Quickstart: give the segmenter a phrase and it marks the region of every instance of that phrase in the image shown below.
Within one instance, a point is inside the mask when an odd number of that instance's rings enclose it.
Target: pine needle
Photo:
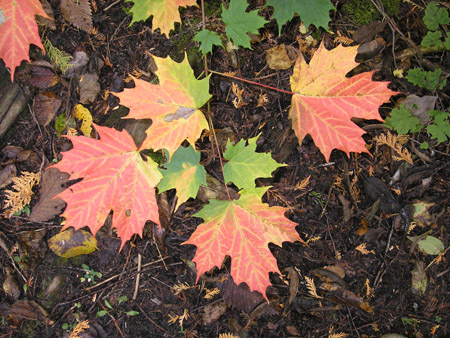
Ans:
[[[413,165],[412,157],[409,151],[402,146],[406,143],[407,138],[404,136],[396,136],[387,131],[387,134],[380,134],[379,136],[375,136],[374,139],[376,143],[377,147],[381,145],[387,145],[398,154],[396,156],[395,153],[392,157],[395,161],[399,161],[403,160]]]
[[[89,321],[85,320],[86,321],[79,322],[70,335],[69,338],[80,338],[80,334],[84,332],[84,330],[90,328]]]
[[[317,294],[316,287],[312,278],[310,278],[307,276],[305,276],[306,283],[307,285],[308,293],[315,298],[321,299],[322,297]]]

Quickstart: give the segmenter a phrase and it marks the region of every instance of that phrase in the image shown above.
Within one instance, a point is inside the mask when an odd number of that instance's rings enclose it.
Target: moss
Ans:
[[[342,9],[345,15],[349,16],[350,19],[359,25],[363,25],[368,24],[373,21],[382,19],[381,15],[371,1],[367,0],[347,0],[344,4]],[[400,8],[401,0],[382,0],[383,7],[387,15],[391,17],[397,17],[399,13]]]

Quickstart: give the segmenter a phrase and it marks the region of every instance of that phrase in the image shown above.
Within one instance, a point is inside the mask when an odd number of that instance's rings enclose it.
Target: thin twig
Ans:
[[[138,290],[139,288],[140,276],[141,268],[142,256],[139,252],[138,254],[138,261],[137,274],[136,279],[135,288],[132,299],[135,300],[137,297]]]

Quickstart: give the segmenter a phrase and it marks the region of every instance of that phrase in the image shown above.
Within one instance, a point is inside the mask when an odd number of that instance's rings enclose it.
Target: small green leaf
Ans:
[[[206,29],[204,29],[199,32],[197,32],[193,39],[195,41],[200,42],[200,46],[199,48],[203,55],[204,57],[207,53],[212,52],[212,49],[213,45],[221,46],[222,42],[220,38],[216,33]]]
[[[439,8],[436,3],[429,3],[425,10],[425,14],[423,18],[423,21],[427,27],[428,30],[434,31],[438,29],[440,25],[446,25],[450,23],[450,19],[447,10],[444,8]]]
[[[444,251],[444,246],[441,240],[433,236],[427,235],[428,232],[418,236],[407,236],[408,239],[414,243],[412,245],[417,244],[420,250],[424,253],[430,255],[437,255]]]
[[[96,317],[100,317],[105,316],[108,312],[105,310],[100,310],[102,311],[99,311],[96,313]]]
[[[392,109],[390,116],[386,118],[384,123],[387,127],[395,130],[400,134],[405,134],[418,132],[424,127],[419,123],[419,119],[416,117],[411,115],[411,113],[403,104],[398,108]]]
[[[444,47],[448,50],[450,50],[450,35],[446,36],[446,38],[444,42]]]
[[[229,162],[224,165],[224,178],[226,183],[232,182],[238,187],[259,196],[261,193],[256,190],[255,179],[260,178],[271,177],[271,173],[276,169],[284,165],[273,160],[270,154],[262,153],[256,153],[256,141],[259,135],[248,140],[248,146],[245,146],[245,142],[243,139],[234,146],[228,140],[227,149],[223,156]]]
[[[441,39],[442,37],[442,33],[438,31],[428,31],[424,38],[422,40],[421,45],[427,48],[431,48],[436,49],[442,47],[443,43]]]
[[[423,142],[420,144],[420,148],[425,150],[429,149],[429,145],[428,142],[424,141],[426,142]]]
[[[109,302],[109,301],[105,299],[104,302],[106,306],[110,309],[114,309],[113,308]]]
[[[247,33],[258,34],[258,29],[263,27],[267,21],[262,17],[258,15],[257,9],[246,13],[246,9],[248,5],[245,0],[231,0],[227,9],[222,3],[222,21],[226,24],[225,31],[229,39],[231,39],[236,46],[241,46],[245,48],[251,48],[250,42],[251,40]]]
[[[321,27],[328,31],[328,25],[330,20],[330,16],[329,14],[330,10],[336,10],[329,0],[282,0],[284,1],[276,0],[268,0],[265,6],[270,6],[274,8],[273,18],[278,22],[279,35],[281,31],[281,27],[293,18],[297,13],[307,29],[309,25],[313,25],[317,27]]]
[[[450,138],[450,124],[448,118],[450,115],[448,112],[433,110],[429,112],[429,115],[433,117],[433,124],[427,125],[427,131],[431,136],[433,138],[437,139],[437,142],[440,143],[447,141],[448,138]]]
[[[435,237],[431,236],[427,236],[426,238],[418,241],[418,243],[419,249],[429,255],[437,255],[443,251],[444,250],[444,246],[441,240]]]
[[[420,68],[414,67],[416,68],[410,69],[409,69],[407,74],[406,79],[411,83],[417,86],[422,87],[425,82],[425,72]]]
[[[126,296],[122,296],[118,298],[118,305],[120,305],[122,303],[127,301],[128,299],[128,297]]]
[[[206,186],[206,172],[203,166],[199,164],[200,158],[200,153],[195,151],[193,147],[189,145],[187,148],[180,146],[173,155],[171,161],[167,164],[165,164],[166,170],[159,169],[163,177],[163,178],[158,185],[159,192],[163,192],[173,188],[177,190],[178,201],[177,202],[176,208],[190,198],[195,198],[201,184]]]
[[[442,89],[446,83],[446,79],[441,79],[442,70],[439,68],[433,71],[424,71],[417,67],[409,70],[406,79],[413,84],[431,91],[435,91],[437,88]]]
[[[134,310],[130,310],[132,311],[128,311],[124,313],[127,314],[129,316],[134,316],[139,315],[139,312]]]

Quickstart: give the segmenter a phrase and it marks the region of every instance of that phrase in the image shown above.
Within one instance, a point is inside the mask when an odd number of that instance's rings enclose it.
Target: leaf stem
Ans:
[[[209,69],[209,72],[214,74],[219,75],[230,78],[234,79],[262,87],[275,91],[281,92],[287,94],[294,95],[294,93],[289,91],[284,90],[274,87],[256,82],[249,80],[237,77],[233,75],[228,74],[215,71]]]
[[[214,153],[214,145],[216,147],[222,173],[223,178],[224,176],[222,156],[218,145],[217,139],[214,128],[210,112],[210,101],[208,101],[207,104],[207,117],[210,130],[210,132],[213,136],[212,144],[213,146],[213,155]],[[206,24],[204,6],[204,0],[201,0],[202,23],[202,28],[204,29],[206,28]],[[206,55],[204,57],[204,70],[205,76],[208,76],[209,71],[208,66]],[[228,187],[224,178],[224,184],[228,199],[231,201],[231,197],[229,193]]]

